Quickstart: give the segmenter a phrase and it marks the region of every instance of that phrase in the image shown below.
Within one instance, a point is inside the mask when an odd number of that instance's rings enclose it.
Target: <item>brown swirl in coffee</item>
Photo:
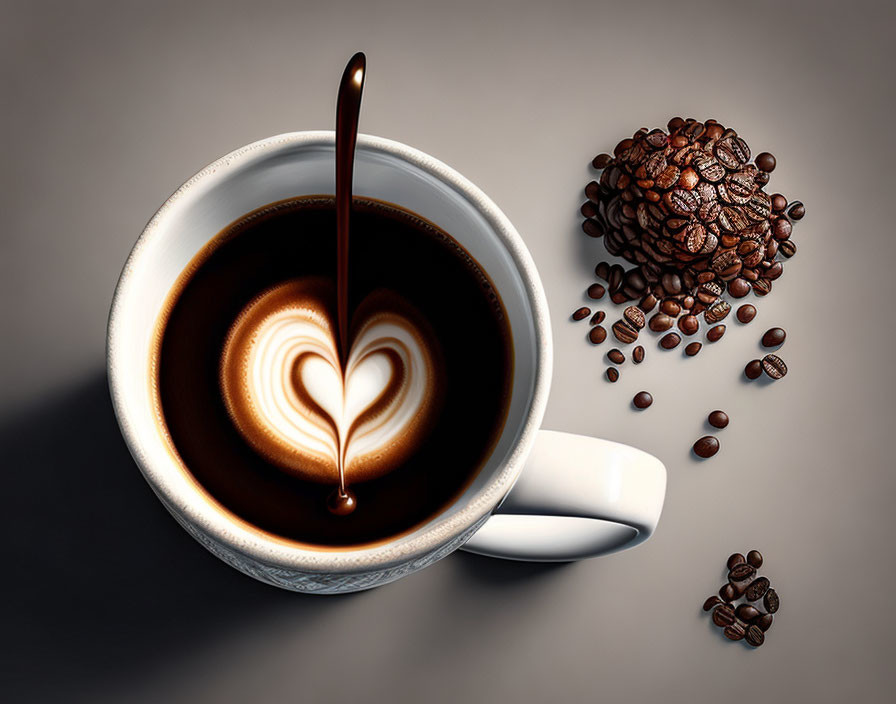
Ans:
[[[375,291],[357,308],[345,370],[341,366],[325,283],[308,279],[281,284],[257,296],[237,318],[226,340],[221,365],[221,382],[225,403],[235,425],[254,449],[273,463],[306,480],[341,485],[378,478],[401,464],[418,444],[429,427],[439,402],[440,370],[437,361],[437,344],[421,317],[395,295]]]

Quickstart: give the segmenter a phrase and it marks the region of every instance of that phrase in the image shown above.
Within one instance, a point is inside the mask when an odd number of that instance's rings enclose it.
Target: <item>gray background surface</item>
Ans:
[[[771,702],[889,702],[894,683],[892,522],[894,409],[892,270],[896,249],[892,215],[894,12],[890,3],[563,2],[514,4],[473,2],[13,3],[1,2],[0,68],[3,78],[0,264],[0,438],[3,475],[3,688],[5,701],[92,701],[695,702],[745,695]],[[659,531],[644,547],[610,557],[559,567],[502,563],[461,553],[381,590],[338,598],[302,597],[259,584],[218,562],[175,525],[145,485],[118,435],[104,385],[104,336],[107,311],[120,267],[144,224],[169,193],[206,163],[246,142],[289,130],[331,128],[337,81],[345,61],[357,49],[369,54],[362,131],[407,142],[453,165],[489,193],[520,230],[541,271],[553,315],[556,364],[546,426],[628,442],[658,455],[668,467],[668,496]],[[751,326],[730,325],[725,339],[693,359],[659,351],[651,337],[646,365],[625,365],[616,386],[602,380],[604,351],[585,342],[587,324],[569,322],[603,246],[580,235],[577,213],[591,158],[640,126],[662,126],[674,114],[719,119],[780,160],[769,188],[806,201],[809,216],[795,229],[799,250]],[[784,605],[763,649],[725,642],[698,609],[719,586],[728,553],[760,548]],[[767,326],[786,326],[788,377],[775,385],[744,384],[739,375]],[[688,451],[715,406],[733,417],[716,459],[698,464]],[[654,392],[654,407],[636,414],[628,401],[639,388]]]

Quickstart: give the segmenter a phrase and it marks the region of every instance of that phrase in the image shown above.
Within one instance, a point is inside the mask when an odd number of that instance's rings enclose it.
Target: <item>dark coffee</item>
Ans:
[[[220,507],[267,533],[306,544],[341,547],[381,541],[413,529],[449,506],[475,478],[500,435],[507,413],[512,375],[512,338],[503,305],[489,279],[469,253],[440,228],[397,206],[369,199],[354,199],[349,256],[349,350],[344,361],[336,343],[336,218],[333,198],[314,196],[279,202],[250,213],[218,234],[195,258],[174,288],[156,331],[155,368],[156,398],[165,433],[184,468]],[[338,483],[337,460],[344,463],[346,479],[358,503],[350,515],[335,515],[326,505]]]

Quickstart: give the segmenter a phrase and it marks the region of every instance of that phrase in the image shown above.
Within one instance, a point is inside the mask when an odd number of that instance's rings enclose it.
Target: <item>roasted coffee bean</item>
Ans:
[[[706,305],[710,305],[716,301],[723,292],[722,287],[717,283],[713,281],[702,284],[699,289],[697,296],[698,300]]]
[[[637,330],[644,329],[646,319],[643,311],[639,308],[635,306],[628,306],[623,312],[623,317],[631,326]]]
[[[581,214],[586,218],[594,218],[598,217],[599,213],[598,209],[595,204],[590,201],[585,201],[580,208]],[[585,228],[583,223],[583,230]]]
[[[615,383],[619,377],[619,373],[617,369],[613,367],[609,367],[606,371],[606,377],[610,383]]]
[[[723,280],[727,281],[736,277],[742,268],[743,264],[742,260],[734,250],[729,249],[724,251],[718,250],[711,264],[712,270]]]
[[[692,167],[687,167],[681,173],[678,182],[680,187],[689,191],[694,189],[699,181],[699,177],[696,171]],[[674,212],[682,212],[677,210]]]
[[[779,246],[779,251],[784,257],[789,258],[793,256],[796,252],[797,248],[796,244],[790,240],[786,240],[788,241],[781,242]]]
[[[765,278],[760,278],[752,283],[752,285],[754,292],[757,296],[764,296],[771,292],[772,286],[771,281]]]
[[[618,341],[624,344],[629,344],[635,341],[638,337],[638,331],[627,322],[624,320],[619,320],[613,324],[612,329],[614,335]]]
[[[755,317],[757,312],[755,307],[751,304],[743,304],[737,309],[736,316],[738,321],[744,324],[751,322]]]
[[[753,576],[756,571],[755,567],[747,563],[743,563],[736,566],[729,571],[728,577],[731,582],[741,582]]]
[[[752,290],[750,285],[744,278],[737,277],[728,282],[727,286],[727,290],[730,296],[734,298],[743,298]]]
[[[769,580],[765,577],[759,577],[748,586],[745,592],[745,596],[748,601],[753,602],[763,597],[770,585]]]
[[[742,624],[736,622],[724,628],[724,634],[729,640],[736,641],[743,639],[746,632]]]
[[[632,269],[625,273],[623,284],[624,290],[634,298],[641,296],[647,287],[647,282],[639,269]]]
[[[592,181],[586,185],[584,192],[589,201],[595,204],[601,203],[601,193],[600,186],[597,181]]]
[[[692,314],[681,316],[678,321],[678,327],[682,333],[689,336],[695,334],[699,329],[699,321],[696,316]]]
[[[714,427],[721,429],[726,428],[729,423],[729,416],[723,411],[719,410],[715,410],[709,414],[708,419],[709,423]],[[730,565],[728,569],[732,569]]]
[[[771,587],[765,594],[763,598],[763,603],[766,610],[769,614],[773,614],[778,611],[780,603],[779,597],[776,591]]]
[[[759,170],[770,174],[776,168],[776,159],[770,152],[762,152],[755,157],[755,164]]]
[[[625,362],[625,355],[617,348],[612,348],[607,354],[608,359],[615,364],[620,365]]]
[[[670,134],[678,130],[685,124],[685,120],[680,117],[673,117],[668,121],[667,128]]]
[[[582,229],[588,236],[596,238],[603,236],[605,233],[603,226],[596,220],[590,219],[586,219],[582,224]]]
[[[614,156],[619,157],[624,152],[632,148],[633,143],[633,139],[623,139],[618,143],[614,149]]]
[[[637,306],[645,313],[649,313],[657,305],[658,301],[657,297],[652,294],[653,293],[649,293],[643,297]]]
[[[749,379],[754,380],[760,376],[762,372],[762,365],[761,360],[755,359],[748,362],[744,370],[745,376]]]
[[[776,193],[771,196],[771,203],[773,212],[778,213],[782,213],[786,209],[788,202],[786,197],[779,193]]]
[[[581,307],[572,313],[572,320],[579,321],[587,317],[591,314],[590,308],[586,307]]]
[[[678,274],[666,272],[661,279],[661,283],[664,290],[670,295],[676,295],[680,293],[682,289],[682,283]]]
[[[663,313],[657,313],[650,318],[648,326],[653,332],[664,332],[670,329],[673,325],[674,321],[670,316]]]
[[[787,366],[781,358],[773,354],[767,354],[761,361],[763,371],[771,378],[775,380],[783,378],[787,373]]]
[[[679,302],[673,299],[664,299],[660,307],[661,312],[673,317],[675,317],[679,315],[681,311],[681,306]]]
[[[756,174],[755,181],[758,186],[763,187],[768,183],[770,179],[770,175],[766,172],[761,171]]]
[[[674,332],[670,332],[663,336],[660,341],[660,345],[665,349],[672,349],[676,347],[680,344],[681,340],[680,336]]]
[[[593,325],[601,324],[605,319],[606,315],[604,311],[596,311],[589,322]]]
[[[723,603],[719,597],[714,595],[706,599],[702,607],[705,612],[709,612],[715,607]]]
[[[717,342],[725,333],[727,328],[725,324],[720,324],[711,328],[706,334],[707,340],[710,342]]]
[[[787,212],[787,214],[790,219],[795,221],[803,218],[805,214],[805,208],[803,204],[798,201],[794,201],[790,206]]]
[[[786,338],[786,331],[779,327],[773,327],[766,331],[762,337],[761,342],[762,346],[768,348],[775,347],[783,344]]]
[[[709,324],[719,323],[727,317],[731,310],[731,306],[727,301],[721,300],[708,307],[704,313],[704,319]]]
[[[772,226],[773,237],[779,241],[785,241],[789,239],[792,233],[792,224],[785,218],[782,217],[775,220]]]
[[[688,356],[695,356],[699,353],[702,348],[702,343],[694,341],[688,344],[685,348],[685,354]]]
[[[602,261],[596,265],[595,270],[595,275],[599,278],[605,281],[608,281],[610,266],[607,262]]]
[[[742,564],[746,562],[745,556],[739,553],[733,553],[728,559],[726,565],[729,570],[733,569],[737,565]]]
[[[589,335],[589,340],[594,344],[600,344],[604,342],[607,336],[607,332],[605,328],[600,325],[596,325],[590,330]]]
[[[762,566],[763,562],[763,558],[760,552],[756,550],[751,550],[747,555],[747,562],[755,568],[758,569]]]
[[[633,349],[632,356],[634,364],[639,364],[644,361],[645,355],[645,350],[643,346],[639,345]]]
[[[764,632],[767,632],[770,628],[773,622],[773,616],[768,613],[764,613],[766,614],[761,614],[754,620],[753,625],[754,625]]]
[[[780,262],[775,262],[767,268],[763,277],[771,281],[778,279],[783,273],[783,264]]]
[[[709,458],[716,454],[720,448],[720,444],[717,438],[713,436],[704,436],[696,441],[693,446],[693,451],[699,458]]]
[[[587,291],[587,295],[592,299],[596,300],[601,298],[605,295],[606,291],[605,287],[598,283],[590,285]]]
[[[765,639],[765,635],[762,629],[755,625],[751,625],[746,629],[745,640],[751,647],[759,647],[763,645]]]
[[[596,156],[592,162],[593,168],[602,170],[606,168],[612,160],[613,158],[610,154],[603,153]]]
[[[761,612],[755,607],[749,604],[741,604],[736,607],[736,617],[746,622],[751,622],[756,618],[760,616]]]
[[[663,201],[670,211],[681,216],[686,217],[696,210],[699,204],[698,200],[692,191],[681,188],[676,188],[664,194]]]
[[[629,301],[629,297],[622,291],[617,291],[610,296],[610,300],[616,305],[620,305]]]
[[[624,274],[624,270],[622,266],[618,264],[613,264],[609,270],[607,279],[609,286],[609,291],[612,293],[616,293],[622,285]]]
[[[637,408],[642,410],[648,408],[653,402],[653,397],[649,392],[643,391],[639,391],[633,398],[633,405]]]
[[[735,609],[725,602],[716,606],[712,613],[712,619],[715,624],[720,627],[723,628],[732,624],[735,622]],[[726,600],[723,595],[723,601],[732,601],[730,600]]]

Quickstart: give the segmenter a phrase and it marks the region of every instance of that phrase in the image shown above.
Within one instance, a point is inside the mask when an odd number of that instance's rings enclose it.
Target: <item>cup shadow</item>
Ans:
[[[521,587],[525,584],[563,572],[576,562],[528,562],[498,559],[467,552],[460,550],[451,555],[452,566],[459,572],[461,580],[469,585],[485,587]]]
[[[152,664],[162,664],[255,620],[298,611],[311,620],[337,606],[342,597],[324,599],[286,592],[248,578],[216,559],[180,528],[156,499],[132,459],[116,424],[104,372],[97,375],[21,416],[0,420],[0,455],[3,459],[5,492],[0,526],[4,537],[6,573],[2,589],[5,607],[3,644],[0,659],[6,693],[34,699],[36,689],[50,688],[59,693],[85,690]]]

